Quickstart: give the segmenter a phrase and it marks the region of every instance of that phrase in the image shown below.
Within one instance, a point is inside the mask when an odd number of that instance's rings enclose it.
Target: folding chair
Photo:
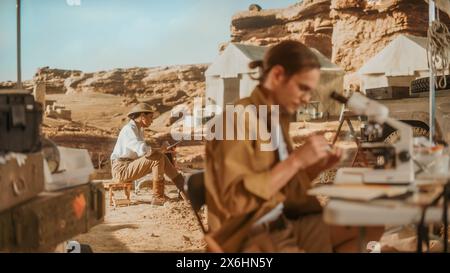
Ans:
[[[198,172],[194,173],[187,177],[187,192],[190,203],[196,217],[201,228],[203,233],[205,234],[207,233],[207,229],[204,225],[201,219],[199,212],[202,207],[206,204],[206,192],[204,182],[204,174],[203,170]]]
[[[205,237],[204,238],[208,246],[208,251],[219,253],[223,253],[223,251],[214,239],[210,236],[208,236],[208,228],[204,225],[199,213],[200,209],[206,204],[206,191],[204,181],[204,171],[200,171],[194,173],[187,177],[187,188],[186,192],[190,201],[191,206],[199,224]]]
[[[132,182],[125,182],[113,180],[108,180],[103,183],[106,191],[107,190],[108,190],[110,206],[112,206],[115,208],[122,205],[129,206],[131,203],[131,198],[130,193],[132,184],[130,183]],[[114,191],[124,191],[126,199],[118,199],[115,195]]]

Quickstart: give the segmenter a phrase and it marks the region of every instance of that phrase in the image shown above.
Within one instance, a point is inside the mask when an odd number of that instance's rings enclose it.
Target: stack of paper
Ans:
[[[333,198],[345,199],[349,200],[362,201],[370,201],[382,197],[393,197],[405,194],[408,192],[409,188],[408,186],[389,186],[381,185],[383,186],[375,185],[352,185],[330,185],[322,186],[309,190],[308,194],[313,196],[322,195],[327,196]]]

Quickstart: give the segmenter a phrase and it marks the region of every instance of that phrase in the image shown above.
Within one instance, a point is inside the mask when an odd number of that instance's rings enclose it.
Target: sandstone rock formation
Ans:
[[[137,95],[140,96],[155,95],[183,91],[189,94],[194,93],[202,89],[202,83],[205,79],[203,74],[208,65],[186,65],[184,66],[179,66],[148,68],[113,69],[113,70],[90,73],[84,73],[80,71],[73,71],[45,68],[39,69],[33,81],[41,81],[46,83],[47,87],[47,93],[60,93],[97,92],[116,95],[131,96]]]
[[[259,5],[255,4],[251,4],[249,7],[249,11],[256,11],[258,12],[262,10],[262,7]]]
[[[181,104],[185,104],[192,108],[193,98],[203,96],[205,91],[205,80],[204,73],[208,66],[207,64],[199,64],[195,65],[186,65],[146,68],[115,69],[108,71],[103,71],[91,73],[83,73],[82,71],[70,70],[52,69],[48,67],[39,68],[33,80],[24,83],[24,88],[32,90],[36,83],[45,84],[47,92],[47,94],[76,94],[82,92],[86,93],[93,92],[120,96],[125,97],[122,101],[122,107],[129,107],[133,104],[142,101],[154,105],[161,114],[171,110],[175,106]],[[7,88],[15,88],[15,82],[4,82],[0,84],[0,89]],[[170,116],[167,116],[167,120],[163,120],[164,126],[169,122]]]
[[[399,34],[410,34],[418,36],[426,36],[428,24],[428,6],[426,2],[422,0],[374,0],[370,1],[364,0],[331,0],[331,11],[330,15],[333,20],[332,51],[332,61],[338,64],[347,71],[352,72],[357,70],[369,59],[379,52]],[[450,24],[450,20],[446,14],[441,13],[441,19]]]
[[[330,0],[304,0],[304,1],[283,9],[255,10],[239,12],[233,16],[231,26],[231,42],[236,42],[249,43],[257,45],[268,45],[276,43],[283,40],[290,39],[300,40],[309,46],[317,49],[327,56],[331,58],[331,47],[332,25],[330,18]]]
[[[47,94],[55,94],[53,93],[68,94],[82,92],[96,92],[129,97],[123,104],[127,106],[137,101],[137,97],[145,99],[158,104],[162,107],[161,111],[165,111],[178,104],[186,102],[188,97],[202,96],[205,89],[205,80],[204,73],[208,66],[207,64],[200,64],[196,65],[185,65],[164,67],[146,68],[115,69],[108,71],[103,71],[91,73],[83,73],[82,71],[54,69],[47,67],[39,68],[32,81],[28,81],[24,83],[24,88],[33,89],[34,83],[40,82],[46,85]],[[8,82],[0,83],[0,88],[15,88],[15,82]]]
[[[6,81],[4,82],[0,82],[0,90],[3,89],[12,89],[16,88],[16,82],[10,81]],[[23,84],[23,88],[28,90],[32,90],[34,86],[34,82],[31,80],[27,80],[29,81],[25,81],[21,84]]]
[[[425,37],[428,25],[428,4],[423,0],[305,0],[292,6],[282,9],[254,11],[245,11],[235,14],[232,19],[231,32],[231,42],[238,42],[259,45],[270,45],[286,39],[293,39],[301,41],[310,47],[314,47],[330,58],[348,72],[355,72],[369,59],[381,50],[399,34],[410,34]],[[440,18],[450,26],[450,20],[446,14],[441,11]]]
[[[48,67],[44,67],[38,69],[33,79],[33,82],[40,82],[45,83],[46,87],[46,93],[49,94],[60,93],[64,92],[64,82],[67,78],[72,77],[76,77],[82,74],[82,72],[77,70],[72,70],[52,69]]]

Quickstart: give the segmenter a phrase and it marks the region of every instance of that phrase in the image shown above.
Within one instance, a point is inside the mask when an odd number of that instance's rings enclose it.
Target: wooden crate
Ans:
[[[43,157],[41,153],[34,153],[32,154],[28,154],[24,164],[20,166],[15,159],[9,160],[4,164],[0,164],[0,212],[7,210],[19,204],[29,200],[35,197],[44,190],[44,178]]]
[[[102,222],[105,212],[105,198],[103,185],[100,183],[92,183],[57,192],[44,192],[34,199],[26,203],[16,207],[0,215],[0,251],[23,252],[50,251],[60,243],[86,232],[94,226]]]

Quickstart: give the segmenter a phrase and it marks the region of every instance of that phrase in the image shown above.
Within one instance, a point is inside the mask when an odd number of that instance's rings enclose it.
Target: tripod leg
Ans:
[[[443,235],[444,243],[444,253],[448,253],[448,206],[449,200],[448,200],[450,192],[450,181],[445,185],[444,190],[444,197],[443,195],[444,202],[443,213],[444,233],[444,237]]]
[[[344,121],[344,119],[342,119],[339,124],[338,128],[336,132],[336,136],[335,134],[332,144],[332,146],[334,146],[338,138],[342,128]]]

